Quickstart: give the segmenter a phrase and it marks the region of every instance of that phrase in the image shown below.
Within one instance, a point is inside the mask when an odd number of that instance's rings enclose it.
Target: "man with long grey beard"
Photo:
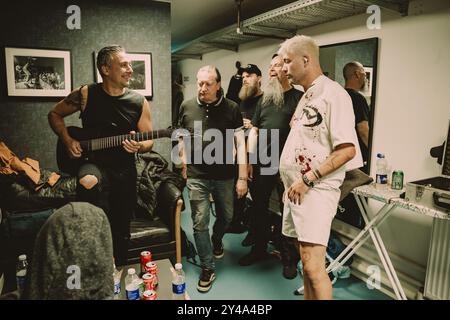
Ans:
[[[268,72],[269,76],[268,82],[264,89],[264,93],[256,108],[252,121],[253,127],[250,132],[248,141],[250,146],[252,140],[258,139],[258,154],[271,155],[269,159],[275,159],[271,152],[277,152],[278,160],[290,130],[289,123],[303,93],[291,86],[286,74],[282,72],[283,62],[281,57],[275,54],[272,58]],[[248,266],[267,257],[267,246],[270,238],[269,201],[272,191],[276,186],[279,196],[280,212],[283,212],[282,197],[284,190],[279,176],[278,163],[266,163],[258,156],[256,165],[249,164],[249,178],[253,179],[253,187],[254,213],[251,219],[252,230],[248,233],[254,233],[255,243],[250,252],[239,260],[240,265]],[[280,249],[283,266],[283,277],[290,279],[296,278],[297,270],[297,264],[299,260],[299,256],[296,246],[296,240],[282,235],[280,229]],[[265,174],[263,168],[273,167],[272,174]],[[271,134],[278,130],[278,137]],[[260,137],[267,134],[267,140]]]
[[[246,131],[250,130],[252,126],[251,121],[256,109],[256,105],[262,96],[261,85],[261,71],[255,64],[249,64],[242,69],[242,86],[239,92],[239,97],[241,101],[239,107],[243,119],[244,127]],[[244,233],[248,228],[247,224],[249,219],[247,212],[251,212],[251,209],[246,210],[246,197],[238,199],[235,192],[234,201],[234,212],[233,219],[227,231],[229,233]],[[249,182],[250,194],[251,192],[251,182]],[[250,245],[253,243],[251,242],[246,245]],[[238,173],[236,173],[236,177],[238,177]]]

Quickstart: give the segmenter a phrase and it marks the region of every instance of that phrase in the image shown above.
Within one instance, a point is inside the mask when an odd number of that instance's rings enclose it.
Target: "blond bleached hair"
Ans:
[[[311,37],[303,35],[297,35],[293,37],[286,40],[280,45],[280,49],[278,50],[278,54],[282,55],[288,52],[297,55],[303,55],[307,54],[314,59],[319,60],[319,48],[315,42]]]

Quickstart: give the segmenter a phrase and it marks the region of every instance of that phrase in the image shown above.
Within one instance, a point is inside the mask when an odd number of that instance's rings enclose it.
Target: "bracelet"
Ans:
[[[314,169],[313,172],[314,176],[315,175],[317,179],[321,179],[322,177],[322,176],[319,170],[318,169]]]
[[[238,180],[242,180],[246,181],[249,179],[246,177],[239,177]]]
[[[315,171],[317,170],[312,170],[313,173],[317,181],[319,178],[316,172]]]
[[[306,175],[307,174],[303,174],[302,177],[302,181],[303,179],[304,184],[310,188],[313,188],[314,186],[314,182],[313,182],[310,180],[309,179]]]

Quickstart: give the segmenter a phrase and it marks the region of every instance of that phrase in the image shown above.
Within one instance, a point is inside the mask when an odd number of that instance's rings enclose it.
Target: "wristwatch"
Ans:
[[[308,188],[313,188],[314,186],[314,182],[313,182],[310,180],[309,179],[306,175],[306,173],[302,175],[302,179],[306,186],[310,187]]]

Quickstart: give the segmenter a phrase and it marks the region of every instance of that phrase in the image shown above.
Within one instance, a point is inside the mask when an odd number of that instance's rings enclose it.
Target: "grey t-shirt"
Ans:
[[[267,129],[267,153],[269,156],[271,149],[271,145],[274,143],[279,143],[279,150],[278,159],[281,154],[283,148],[290,130],[289,123],[303,94],[304,93],[294,88],[292,88],[284,93],[284,104],[281,108],[273,104],[261,106],[262,99],[259,100],[256,107],[255,113],[252,119],[252,124],[260,130]],[[278,141],[272,141],[270,129],[279,129],[279,137]],[[258,145],[258,150],[262,146]]]

